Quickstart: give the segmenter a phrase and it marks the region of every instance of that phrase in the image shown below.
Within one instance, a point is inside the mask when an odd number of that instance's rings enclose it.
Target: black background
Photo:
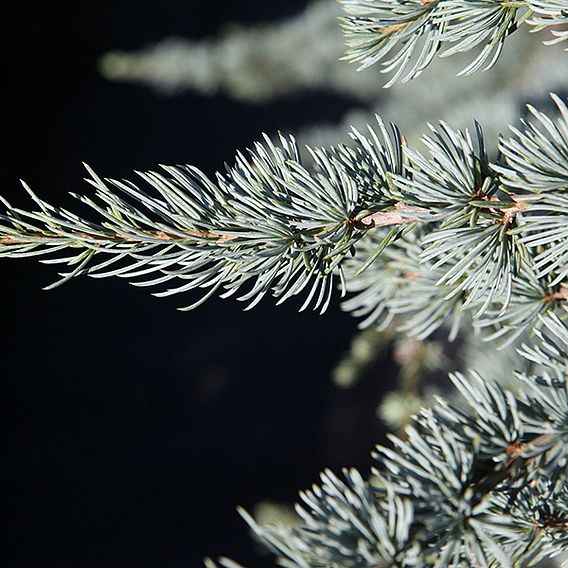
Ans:
[[[335,305],[326,316],[296,312],[298,305],[273,306],[270,300],[244,314],[237,302],[216,300],[187,315],[176,311],[183,298],[156,299],[122,281],[79,279],[48,293],[40,289],[55,278],[55,269],[32,261],[1,260],[0,271],[1,322],[2,512],[4,524],[0,562],[9,567],[199,567],[202,556],[226,555],[246,564],[269,565],[271,561],[259,554],[235,508],[238,503],[250,509],[262,499],[292,502],[298,490],[314,482],[322,467],[369,466],[368,452],[383,433],[374,411],[387,374],[378,367],[356,389],[340,393],[329,380],[330,370],[347,347],[356,323]],[[17,180],[23,177],[46,201],[77,208],[68,191],[90,192],[81,163],[86,160],[101,176],[133,178],[132,170],[156,168],[158,164],[194,163],[210,175],[263,131],[293,130],[304,123],[338,119],[353,102],[323,93],[300,94],[262,106],[240,105],[221,96],[205,98],[190,94],[163,99],[145,88],[108,83],[97,75],[96,58],[109,49],[135,49],[170,35],[198,38],[215,33],[224,21],[254,22],[282,18],[302,8],[304,1],[268,2],[258,0],[192,1],[137,1],[19,4],[6,5],[2,35],[2,195],[20,206],[31,206]]]

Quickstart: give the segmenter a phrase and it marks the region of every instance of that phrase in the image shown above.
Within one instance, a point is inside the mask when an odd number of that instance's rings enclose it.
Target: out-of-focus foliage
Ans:
[[[381,91],[374,76],[357,73],[354,67],[339,62],[345,44],[337,22],[341,12],[336,0],[317,0],[295,17],[279,22],[245,27],[235,24],[227,25],[218,36],[195,41],[171,37],[137,52],[112,51],[106,54],[100,60],[100,69],[103,75],[111,80],[140,83],[152,86],[164,93],[175,93],[184,90],[192,90],[207,95],[223,92],[241,101],[260,102],[305,89],[331,90],[363,100],[373,98]]]

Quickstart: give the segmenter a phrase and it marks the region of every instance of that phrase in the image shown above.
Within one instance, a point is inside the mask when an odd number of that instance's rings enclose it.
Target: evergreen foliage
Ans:
[[[399,81],[405,82],[418,76],[432,62],[436,55],[443,57],[471,50],[478,51],[473,60],[460,72],[465,75],[491,68],[500,56],[507,38],[523,24],[532,26],[531,31],[549,30],[552,39],[544,40],[549,44],[567,40],[568,34],[564,28],[568,20],[568,2],[564,0],[522,0],[510,2],[493,0],[339,0],[348,15],[344,18],[343,27],[349,49],[346,56],[347,60],[359,63],[361,69],[380,63],[384,73],[394,73],[385,86],[390,86]]]
[[[342,11],[335,0],[315,0],[296,16],[274,23],[258,24],[246,27],[234,23],[225,27],[218,36],[196,40],[168,37],[139,51],[112,51],[103,55],[99,62],[100,71],[107,79],[148,84],[166,94],[176,93],[188,89],[207,95],[222,92],[241,101],[257,102],[283,96],[299,89],[322,89],[334,91],[363,100],[374,97],[381,90],[372,74],[358,74],[354,68],[338,61],[345,47],[337,21]],[[309,57],[297,57],[297,53],[307,53]]]
[[[374,457],[378,465],[372,479],[366,482],[357,471],[344,470],[342,480],[327,470],[321,477],[321,484],[301,494],[302,504],[296,508],[303,522],[300,528],[259,526],[244,512],[244,517],[273,552],[283,558],[285,566],[516,566],[562,552],[568,544],[567,494],[566,490],[567,398],[564,366],[547,368],[541,376],[517,376],[524,392],[518,396],[474,374],[453,376],[453,382],[469,404],[463,408],[452,407],[441,400],[434,409],[422,411],[406,432],[407,440],[391,436],[392,448],[378,447]]]
[[[280,302],[302,294],[303,304],[324,313],[330,302],[336,276],[342,293],[356,291],[344,308],[366,317],[365,324],[379,323],[397,313],[407,314],[405,328],[422,338],[451,320],[453,337],[464,314],[472,314],[475,324],[509,340],[555,315],[566,315],[568,211],[565,189],[568,178],[568,111],[561,99],[553,95],[559,111],[555,120],[532,108],[534,120],[499,143],[501,158],[490,162],[481,130],[477,124],[475,136],[442,123],[424,137],[427,155],[407,147],[396,127],[377,120],[377,129],[351,133],[356,146],[311,149],[312,169],[304,166],[293,138],[281,137],[279,146],[265,139],[213,181],[194,167],[164,167],[162,172],[139,173],[153,194],[129,181],[103,180],[90,170],[90,183],[96,188],[95,197],[75,196],[100,217],[92,221],[46,203],[25,186],[39,210],[29,211],[9,206],[2,218],[0,255],[14,257],[47,255],[43,262],[68,265],[69,269],[49,289],[83,273],[98,278],[112,276],[127,278],[141,286],[169,286],[157,296],[193,291],[202,293],[183,310],[193,308],[217,292],[223,297],[235,295],[251,308],[269,292]],[[52,255],[68,248],[72,256]]]
[[[93,213],[92,217],[49,205],[24,184],[36,207],[33,211],[9,205],[0,217],[0,256],[14,258],[38,256],[46,263],[66,266],[53,287],[81,275],[125,278],[139,286],[166,287],[155,295],[193,294],[185,310],[195,308],[213,295],[234,296],[251,308],[269,294],[280,303],[299,295],[302,307],[325,312],[338,286],[346,310],[363,319],[361,326],[391,326],[422,339],[441,329],[453,340],[464,326],[474,326],[493,346],[516,348],[526,367],[511,374],[510,389],[472,370],[451,377],[463,400],[454,404],[441,397],[431,409],[423,409],[400,437],[391,436],[391,446],[376,448],[376,468],[368,480],[353,470],[344,470],[342,479],[325,470],[320,484],[301,494],[300,526],[261,526],[243,511],[244,518],[284,566],[315,567],[519,566],[563,553],[568,547],[568,225],[568,107],[561,97],[552,95],[556,111],[548,114],[529,106],[529,116],[507,136],[487,142],[478,123],[472,131],[453,128],[445,122],[430,126],[421,149],[410,147],[396,126],[379,119],[365,131],[351,130],[352,145],[308,149],[310,160],[303,159],[293,137],[281,136],[276,144],[266,137],[211,180],[194,166],[163,166],[160,172],[138,173],[144,185],[124,180],[102,179],[87,167],[95,194],[74,196]],[[349,57],[367,66],[379,61],[403,82],[419,74],[442,48],[442,55],[478,48],[479,52],[465,74],[494,64],[508,36],[522,23],[551,30],[553,41],[566,40],[566,0],[515,2],[448,0],[341,0],[351,15],[344,22],[351,50]]]

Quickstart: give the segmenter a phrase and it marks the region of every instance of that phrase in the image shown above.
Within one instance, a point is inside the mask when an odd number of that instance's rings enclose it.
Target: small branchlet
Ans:
[[[419,76],[433,61],[437,55],[444,57],[463,52],[474,51],[475,55],[472,62],[461,71],[459,75],[468,75],[481,70],[489,70],[497,61],[509,36],[526,23],[532,27],[530,31],[550,30],[553,39],[545,39],[544,44],[554,44],[568,39],[566,28],[568,21],[568,4],[567,0],[374,0],[339,0],[347,14],[343,19],[343,29],[348,49],[344,59],[358,64],[360,70],[380,63],[382,73],[393,73],[385,87],[389,87],[398,82],[405,82]]]

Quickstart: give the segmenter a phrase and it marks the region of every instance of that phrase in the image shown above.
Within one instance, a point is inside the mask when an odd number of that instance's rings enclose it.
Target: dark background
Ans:
[[[49,293],[40,289],[55,279],[55,269],[30,260],[3,260],[0,265],[2,430],[1,507],[4,524],[0,562],[8,567],[198,567],[204,555],[225,555],[245,564],[268,565],[272,562],[259,554],[235,508],[238,503],[250,509],[260,500],[294,501],[297,491],[313,483],[322,467],[356,466],[365,470],[370,466],[369,450],[383,435],[374,413],[380,389],[385,387],[386,373],[378,368],[353,390],[340,393],[329,380],[330,370],[348,346],[356,324],[335,305],[326,316],[296,312],[298,304],[275,308],[269,299],[252,312],[242,313],[237,302],[214,300],[192,313],[176,312],[184,298],[157,299],[123,281],[78,279]],[[89,192],[81,162],[86,161],[103,176],[133,178],[132,170],[156,168],[158,164],[193,163],[210,175],[265,131],[293,130],[306,122],[338,119],[353,102],[323,93],[300,94],[263,106],[240,105],[221,96],[204,98],[189,94],[164,99],[143,88],[109,83],[97,75],[96,60],[106,49],[136,49],[170,34],[196,38],[213,34],[228,20],[253,23],[289,16],[306,4],[300,1],[229,0],[212,2],[139,0],[114,2],[18,3],[5,8],[2,35],[2,195],[20,206],[31,206],[17,180],[23,177],[39,195],[56,204],[77,208],[68,191]]]

